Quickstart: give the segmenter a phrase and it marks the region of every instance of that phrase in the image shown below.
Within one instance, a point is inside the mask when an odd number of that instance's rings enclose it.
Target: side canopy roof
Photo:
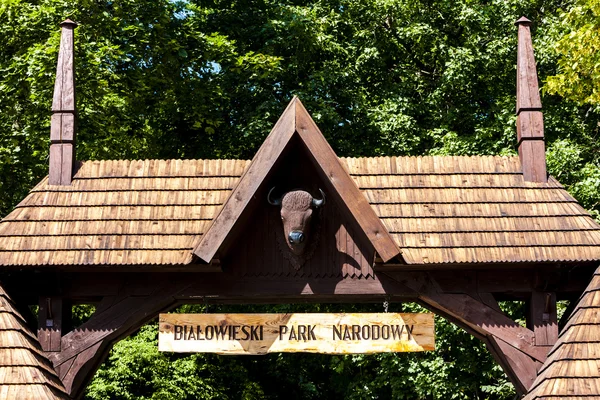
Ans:
[[[519,157],[408,157],[338,158],[300,102],[294,98],[253,160],[195,160],[83,161],[69,185],[49,185],[46,177],[0,224],[0,265],[7,267],[52,265],[66,268],[118,266],[165,268],[210,262],[228,249],[236,232],[246,224],[245,215],[252,212],[252,202],[264,201],[270,175],[278,171],[280,158],[299,153],[298,159],[310,164],[329,198],[333,198],[356,223],[383,262],[418,265],[576,262],[600,260],[600,226],[552,176],[545,182],[531,182],[524,179]]]

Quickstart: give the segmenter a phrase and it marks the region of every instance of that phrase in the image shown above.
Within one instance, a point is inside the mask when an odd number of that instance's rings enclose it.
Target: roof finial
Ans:
[[[70,185],[74,173],[75,157],[76,123],[75,83],[74,66],[74,30],[78,25],[74,22],[68,19],[61,23],[61,37],[52,107],[50,156],[49,175],[49,185]]]
[[[523,16],[515,24],[518,28],[517,71],[517,98],[516,102],[518,149],[522,165],[524,181],[547,182],[545,154],[544,131],[542,109],[539,91],[538,80],[530,30],[531,21]]]

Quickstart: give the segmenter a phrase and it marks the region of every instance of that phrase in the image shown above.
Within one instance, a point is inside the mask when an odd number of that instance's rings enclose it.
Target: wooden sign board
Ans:
[[[346,314],[341,313],[318,314],[296,313],[298,314],[159,314],[159,350],[171,352],[205,352],[238,355],[264,354],[276,352],[300,352],[336,354],[424,351],[434,349],[434,321],[432,313],[409,314],[393,313]]]

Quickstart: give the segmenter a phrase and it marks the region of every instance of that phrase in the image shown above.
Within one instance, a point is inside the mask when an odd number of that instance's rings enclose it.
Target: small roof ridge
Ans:
[[[520,24],[527,25],[531,25],[532,21],[527,18],[524,16],[520,17],[515,23],[515,25],[522,25]]]
[[[74,28],[76,28],[78,25],[79,24],[75,22],[68,18],[67,18],[58,25],[62,27],[67,26],[71,26]]]

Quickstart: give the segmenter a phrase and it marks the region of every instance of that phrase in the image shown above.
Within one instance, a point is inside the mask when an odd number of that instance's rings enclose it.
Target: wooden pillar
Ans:
[[[159,282],[144,289],[150,293],[143,295],[137,295],[134,288],[123,287],[123,292],[116,296],[107,296],[97,305],[96,311],[88,321],[63,336],[60,340],[60,352],[49,353],[48,357],[52,363],[69,395],[74,398],[80,398],[87,384],[95,371],[106,355],[113,343],[128,335],[153,318],[161,311],[167,311],[178,303],[174,295],[191,284],[187,282]]]
[[[536,67],[530,30],[531,21],[523,16],[515,23],[518,27],[517,74],[517,100],[516,105],[517,123],[518,151],[522,166],[524,180],[534,182],[547,182],[544,135],[542,108],[539,92],[537,72]]]
[[[38,329],[37,333],[38,339],[43,350],[47,352],[61,352],[61,341],[63,329],[63,300],[59,297],[40,297],[39,301],[38,322]]]
[[[74,30],[77,24],[67,19],[61,23],[61,37],[52,107],[51,132],[51,140],[49,160],[49,185],[70,185],[75,171],[76,114],[75,91],[74,52]]]
[[[558,339],[558,330],[556,300],[556,294],[548,292],[532,292],[529,304],[529,309],[527,321],[527,327],[534,332],[535,345],[546,347],[548,352]]]

